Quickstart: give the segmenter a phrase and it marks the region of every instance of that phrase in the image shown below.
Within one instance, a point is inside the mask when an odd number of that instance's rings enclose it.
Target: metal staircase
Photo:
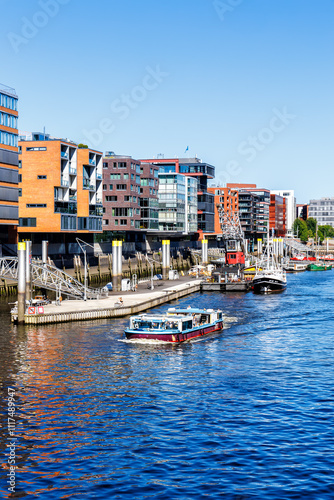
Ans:
[[[101,289],[95,289],[87,287],[72,277],[54,266],[49,264],[45,264],[38,260],[32,259],[31,264],[31,283],[36,286],[49,290],[56,291],[59,295],[63,294],[73,298],[82,299],[85,297],[85,291],[87,299],[99,299],[107,296],[107,293],[102,291]],[[4,257],[0,259],[0,277],[10,279],[14,281],[18,281],[18,257]]]

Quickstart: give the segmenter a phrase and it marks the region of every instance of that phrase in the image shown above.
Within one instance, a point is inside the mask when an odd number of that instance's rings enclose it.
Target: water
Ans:
[[[207,338],[180,345],[123,342],[126,319],[20,328],[9,325],[7,308],[3,305],[0,342],[3,385],[1,443],[1,494],[6,499],[8,492],[5,446],[10,440],[6,412],[8,387],[15,389],[15,429],[16,495],[27,498],[60,499],[205,499],[209,498],[246,499],[334,499],[333,354],[334,345],[333,316],[333,271],[288,275],[288,290],[282,294],[263,296],[249,294],[197,294],[172,304],[223,308],[228,318],[226,331]],[[168,304],[154,311],[167,310]]]

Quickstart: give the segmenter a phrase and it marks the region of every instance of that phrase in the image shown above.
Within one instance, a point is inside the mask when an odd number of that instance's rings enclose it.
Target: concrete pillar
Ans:
[[[283,253],[284,249],[283,244],[283,240],[282,238],[278,238],[280,239],[277,241],[279,241],[278,245],[279,247],[278,254],[282,257],[283,257]]]
[[[207,265],[208,263],[208,241],[207,239],[203,239],[202,242],[202,265]]]
[[[169,279],[170,261],[170,240],[162,240],[162,269],[163,279]]]
[[[19,242],[18,245],[18,323],[24,323],[24,319],[26,304],[25,305],[26,295],[26,285],[25,262],[25,250],[26,246],[25,242]]]
[[[119,245],[120,241],[115,240],[113,241],[112,242],[112,276],[113,290],[116,291],[120,291],[121,287],[120,286],[119,265]]]
[[[47,264],[48,260],[48,242],[47,240],[43,240],[42,243],[42,260],[43,264]]]
[[[330,253],[329,252],[329,239],[327,236],[326,241],[326,254]]]
[[[31,299],[31,290],[32,292],[31,283],[31,262],[32,254],[31,247],[32,249],[31,241],[26,241],[25,244],[26,244],[25,257],[25,265],[26,285],[26,296],[27,300]]]
[[[122,279],[122,241],[118,241],[118,273],[120,277],[120,282]]]
[[[262,255],[262,239],[257,239],[257,252],[258,256]]]

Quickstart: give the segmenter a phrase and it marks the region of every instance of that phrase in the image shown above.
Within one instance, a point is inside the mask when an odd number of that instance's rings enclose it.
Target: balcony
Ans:
[[[68,153],[63,151],[61,151],[61,159],[68,159]]]
[[[98,180],[102,180],[103,178],[102,174],[97,173],[96,175],[96,179]]]
[[[72,201],[76,202],[77,200],[77,196],[75,195],[70,195],[69,198],[70,201]]]
[[[70,167],[69,170],[69,174],[72,175],[76,175],[77,173],[77,169],[72,167]]]
[[[89,165],[92,166],[96,166],[96,161],[92,159],[89,159]]]
[[[61,186],[65,187],[69,187],[69,181],[62,178],[61,181]]]

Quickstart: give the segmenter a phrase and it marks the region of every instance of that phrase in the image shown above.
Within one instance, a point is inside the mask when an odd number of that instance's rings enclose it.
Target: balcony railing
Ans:
[[[61,186],[66,187],[70,186],[69,185],[69,181],[64,179],[61,179]]]
[[[77,169],[72,167],[70,167],[69,170],[69,174],[72,175],[76,175],[77,173]]]
[[[89,165],[96,166],[96,161],[92,159],[89,159]]]
[[[102,178],[102,174],[97,173],[96,175],[96,179],[98,180],[102,180],[103,176]]]

